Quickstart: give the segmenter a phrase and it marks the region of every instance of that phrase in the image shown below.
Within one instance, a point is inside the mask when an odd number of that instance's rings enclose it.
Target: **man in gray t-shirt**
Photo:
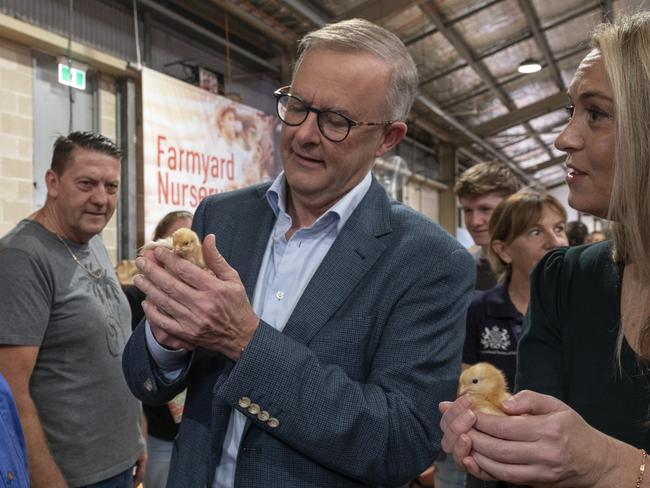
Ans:
[[[122,292],[99,234],[114,212],[120,176],[120,154],[116,146],[103,136],[91,133],[74,133],[56,140],[51,168],[46,174],[48,196],[44,207],[20,223],[0,240],[0,372],[6,377],[14,392],[27,444],[31,485],[37,487],[82,487],[109,480],[117,487],[131,487],[143,477],[145,456],[139,428],[139,405],[128,389],[121,371],[122,351],[130,333],[130,309]]]

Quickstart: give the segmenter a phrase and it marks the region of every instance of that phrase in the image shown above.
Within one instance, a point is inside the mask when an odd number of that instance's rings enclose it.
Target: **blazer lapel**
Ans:
[[[226,258],[230,265],[237,270],[244,285],[248,296],[252,303],[256,283],[265,251],[276,217],[265,198],[265,187],[260,193],[260,199],[247,201],[242,204],[242,219],[237,225],[232,241],[230,256]]]
[[[373,177],[371,188],[348,220],[303,293],[285,327],[282,332],[302,343],[306,344],[327,322],[371,268],[384,250],[386,246],[376,238],[391,231],[389,221],[390,203],[384,190]],[[263,246],[258,262],[250,264],[249,273],[258,273],[264,251]],[[247,421],[242,438],[248,434],[252,424]]]
[[[335,313],[384,251],[385,245],[376,238],[390,231],[389,212],[390,203],[384,190],[374,179],[369,191],[346,223],[305,290],[284,329],[284,333],[302,343],[306,344]]]

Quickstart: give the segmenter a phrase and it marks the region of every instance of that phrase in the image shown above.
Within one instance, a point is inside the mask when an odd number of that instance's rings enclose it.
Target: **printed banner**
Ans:
[[[202,199],[209,195],[247,186],[274,178],[277,172],[274,168],[274,129],[277,118],[150,69],[142,69],[144,160],[144,191],[145,241],[150,240],[156,225],[163,216],[174,210],[194,211]]]

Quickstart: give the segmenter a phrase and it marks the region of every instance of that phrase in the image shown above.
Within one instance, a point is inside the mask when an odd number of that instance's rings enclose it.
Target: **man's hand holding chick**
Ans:
[[[238,274],[216,250],[214,235],[208,235],[203,242],[202,251],[208,273],[170,250],[163,247],[145,251],[135,262],[142,274],[133,281],[148,297],[142,304],[155,339],[163,346],[173,349],[191,349],[199,347],[219,352],[236,362],[258,327],[259,319],[253,310]]]

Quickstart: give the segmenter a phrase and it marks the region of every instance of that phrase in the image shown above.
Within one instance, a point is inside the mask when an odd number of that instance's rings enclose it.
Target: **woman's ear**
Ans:
[[[507,264],[511,264],[512,259],[509,253],[509,249],[508,245],[503,242],[499,240],[494,240],[491,244],[492,251],[496,253],[503,262]]]

